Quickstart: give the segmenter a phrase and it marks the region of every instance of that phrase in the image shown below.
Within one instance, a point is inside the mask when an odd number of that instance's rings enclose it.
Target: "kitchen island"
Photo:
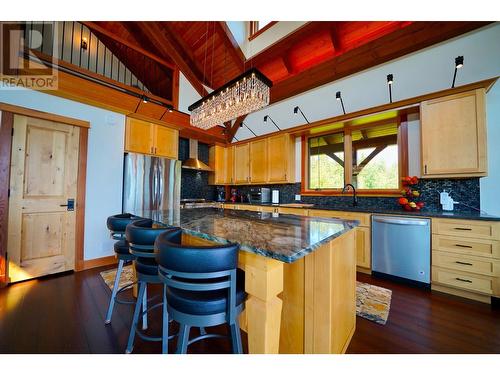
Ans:
[[[187,208],[178,210],[133,212],[140,216],[150,218],[159,223],[180,227],[184,230],[183,241],[188,244],[197,245],[234,242],[240,244],[239,267],[245,271],[245,289],[248,294],[245,310],[240,319],[241,328],[247,332],[249,353],[344,353],[355,330],[356,286],[356,262],[354,229],[359,223],[355,221],[213,208]]]

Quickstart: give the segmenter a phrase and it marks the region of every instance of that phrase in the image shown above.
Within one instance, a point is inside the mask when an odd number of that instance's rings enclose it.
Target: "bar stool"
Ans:
[[[134,221],[127,225],[125,233],[129,246],[130,253],[135,257],[134,263],[139,289],[128,340],[126,351],[127,355],[132,352],[136,334],[143,339],[147,341],[162,341],[162,337],[156,337],[147,335],[140,332],[137,328],[138,319],[142,309],[142,314],[143,320],[147,318],[148,311],[163,305],[162,301],[148,308],[147,291],[148,284],[161,284],[162,282],[158,275],[158,266],[155,260],[154,247],[155,240],[159,234],[174,228],[168,227],[154,226],[153,220],[147,219]]]
[[[118,268],[115,277],[114,284],[105,320],[105,324],[110,324],[114,308],[115,303],[129,304],[133,304],[136,302],[117,299],[118,294],[134,284],[134,283],[127,284],[121,288],[118,288],[121,275],[122,275],[124,263],[132,261],[136,258],[129,251],[129,247],[128,243],[125,239],[125,227],[133,221],[141,218],[128,213],[124,213],[111,216],[107,218],[107,226],[113,239],[117,240],[114,245],[115,256],[118,260]]]
[[[206,338],[221,337],[225,336],[213,334],[203,334],[189,341],[189,334],[191,326],[204,327],[214,326],[226,323],[230,326],[233,353],[239,354],[243,352],[238,317],[243,309],[246,296],[244,289],[244,272],[237,269],[239,245],[235,244],[216,246],[182,246],[182,229],[177,229],[160,234],[155,243],[155,250],[159,276],[164,284],[163,293],[163,338],[168,337],[168,322],[170,317],[181,325],[178,337],[177,353],[183,354],[187,352],[187,346],[192,343]],[[166,340],[163,340],[163,353],[167,352]]]

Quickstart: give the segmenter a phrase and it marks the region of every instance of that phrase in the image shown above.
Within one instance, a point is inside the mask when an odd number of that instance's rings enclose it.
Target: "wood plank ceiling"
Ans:
[[[398,21],[356,21],[310,22],[270,46],[250,59],[246,59],[224,21],[193,22],[175,21],[170,22],[98,22],[94,23],[121,38],[141,47],[178,67],[197,91],[203,96],[207,93],[203,85],[215,90],[250,67],[257,67],[272,81],[271,102],[277,102],[335,80],[457,36],[488,24],[488,22],[444,22],[440,21],[420,22]],[[137,68],[133,71],[144,83],[156,80],[151,71],[142,72]],[[130,56],[128,60],[132,66],[141,66],[138,57]],[[170,79],[168,75],[157,76],[157,81]],[[235,132],[228,131],[228,139]],[[271,27],[266,33],[273,32]]]

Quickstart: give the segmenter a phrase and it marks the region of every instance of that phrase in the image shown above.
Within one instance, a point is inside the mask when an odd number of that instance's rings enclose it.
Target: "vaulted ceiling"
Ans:
[[[380,64],[484,26],[488,22],[447,22],[439,21],[421,22],[399,21],[353,21],[309,22],[248,60],[245,57],[224,21],[191,22],[175,21],[171,22],[104,22],[86,23],[90,28],[94,26],[106,30],[108,43],[113,35],[133,45],[138,46],[159,57],[165,64],[155,70],[141,70],[141,56],[128,56],[128,64],[137,67],[133,72],[144,82],[165,82],[172,78],[165,65],[177,66],[202,97],[207,93],[204,86],[214,90],[251,67],[257,67],[272,81],[271,102],[277,102],[346,76]],[[265,32],[272,33],[272,27]]]

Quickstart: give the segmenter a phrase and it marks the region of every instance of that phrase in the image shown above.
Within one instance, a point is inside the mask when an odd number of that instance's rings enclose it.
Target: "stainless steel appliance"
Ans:
[[[249,202],[252,203],[269,203],[271,200],[271,193],[269,188],[252,188],[251,187],[249,195],[248,193]]]
[[[384,216],[372,215],[372,271],[374,275],[388,275],[397,277],[428,286],[430,283],[431,231],[429,219],[405,217],[403,216]]]
[[[124,164],[123,212],[127,212],[139,214],[144,210],[167,210],[178,209],[180,205],[181,161],[132,153],[126,153]]]

